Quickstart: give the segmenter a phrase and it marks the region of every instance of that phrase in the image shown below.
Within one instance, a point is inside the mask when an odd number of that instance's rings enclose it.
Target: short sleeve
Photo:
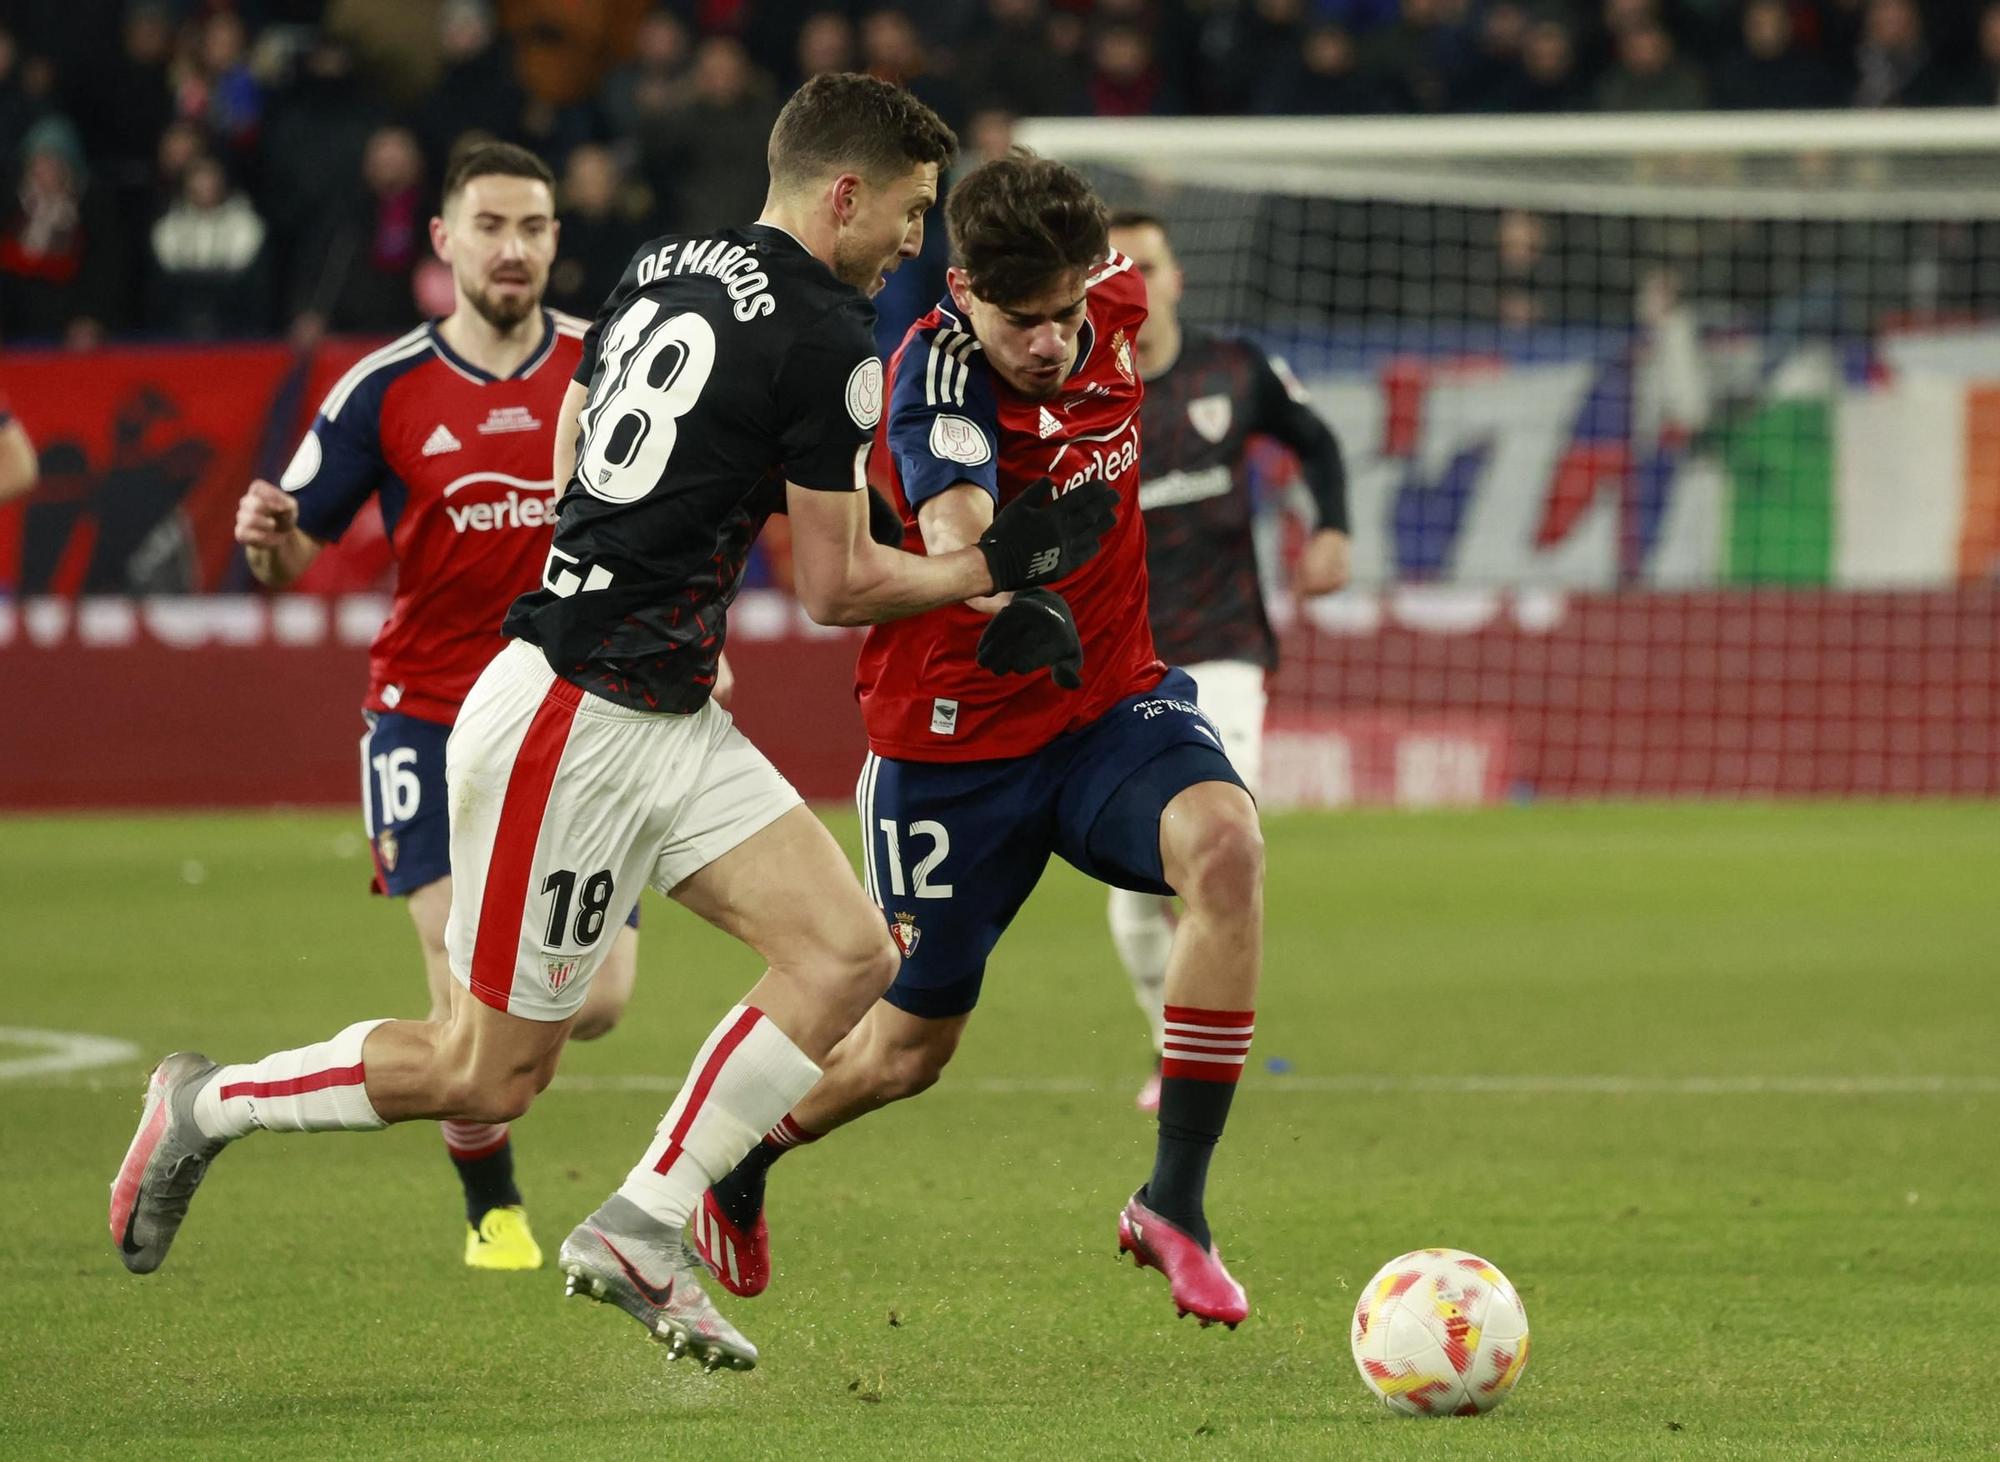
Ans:
[[[882,365],[874,346],[865,303],[856,301],[853,308],[845,303],[829,311],[793,343],[778,377],[776,393],[781,422],[779,448],[784,479],[805,488],[823,491],[852,491],[866,484],[860,462],[882,412]]]
[[[349,394],[330,417],[324,405],[280,478],[279,486],[296,497],[299,505],[299,526],[307,535],[324,542],[337,541],[386,475],[378,434],[380,395],[366,384]]]
[[[904,496],[912,509],[959,483],[972,483],[998,500],[998,408],[989,369],[975,340],[966,332],[945,328],[913,339],[905,350],[893,386],[887,437]]]

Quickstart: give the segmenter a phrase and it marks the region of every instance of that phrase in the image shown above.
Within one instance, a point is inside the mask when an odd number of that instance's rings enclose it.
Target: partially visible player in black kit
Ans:
[[[1228,757],[1254,794],[1259,786],[1266,675],[1277,666],[1277,643],[1264,605],[1252,535],[1254,504],[1246,455],[1251,436],[1269,436],[1295,452],[1319,518],[1297,565],[1293,588],[1302,597],[1341,589],[1350,573],[1345,469],[1339,442],[1285,367],[1247,340],[1182,329],[1178,314],[1184,279],[1163,221],[1152,214],[1122,210],[1110,219],[1111,246],[1129,257],[1147,284],[1150,312],[1137,343],[1138,370],[1145,381],[1141,503],[1146,528],[1151,627],[1159,656],[1193,676],[1201,708],[1221,732]],[[1165,1050],[1165,972],[1174,934],[1170,900],[1114,887],[1110,894],[1109,918],[1113,941],[1152,1030],[1156,1054]],[[1157,1111],[1160,1087],[1157,1071],[1141,1090],[1136,1103],[1143,1112]]]
[[[607,945],[648,883],[755,949],[766,973],[711,1032],[639,1164],[560,1249],[569,1293],[617,1304],[673,1349],[714,1367],[751,1368],[758,1352],[711,1304],[681,1234],[695,1203],[815,1086],[825,1058],[897,976],[899,952],[836,842],[712,696],[745,555],[767,515],[782,503],[791,516],[798,598],[819,623],[865,624],[1061,579],[1092,557],[1115,524],[1116,494],[1101,481],[1024,493],[968,547],[938,556],[903,553],[870,539],[865,460],[884,401],[869,300],[900,261],[914,256],[956,138],[910,94],[868,76],[827,74],[807,82],[780,113],[769,144],[770,195],[755,224],[656,240],[641,249],[589,332],[557,425],[558,460],[574,462],[540,589],[517,599],[504,624],[511,639],[475,682],[451,731],[447,762],[453,902],[445,936],[454,996],[443,1020],[360,1022],[319,1043],[220,1068],[195,1051],[170,1054],[153,1073],[140,1126],[114,1185],[109,1225],[127,1267],[146,1273],[163,1261],[197,1185],[222,1146],[257,1131],[367,1130],[418,1118],[500,1122],[519,1117],[548,1082]]]

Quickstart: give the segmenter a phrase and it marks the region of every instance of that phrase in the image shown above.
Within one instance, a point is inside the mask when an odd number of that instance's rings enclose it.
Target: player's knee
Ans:
[[[956,1042],[927,1041],[921,1043],[896,1046],[880,1054],[875,1066],[875,1091],[883,1101],[901,1100],[918,1095],[937,1083],[953,1052]]]
[[[844,995],[856,1004],[857,1018],[887,990],[899,971],[901,956],[886,930],[874,917],[857,922],[843,933],[830,954],[831,973]]]
[[[1178,890],[1192,908],[1221,911],[1253,907],[1261,897],[1264,869],[1264,845],[1254,807],[1232,808],[1204,820],[1186,859],[1186,866]]]

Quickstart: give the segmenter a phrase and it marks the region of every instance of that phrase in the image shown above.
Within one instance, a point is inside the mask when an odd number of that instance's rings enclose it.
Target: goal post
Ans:
[[[1282,552],[1270,555],[1288,653],[1272,702],[1277,800],[1455,802],[1499,795],[2000,795],[2000,111],[1494,118],[1030,120],[1020,140],[1088,171],[1110,202],[1162,216],[1187,274],[1186,322],[1249,335],[1286,360],[1344,441],[1355,530],[1356,587],[1298,612],[1283,602]],[[1274,449],[1256,459],[1268,502],[1288,502],[1288,466]],[[1272,513],[1267,541],[1298,536]]]

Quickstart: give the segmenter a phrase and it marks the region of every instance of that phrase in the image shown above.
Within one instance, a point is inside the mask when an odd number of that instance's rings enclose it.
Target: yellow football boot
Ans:
[[[539,1269],[543,1263],[542,1252],[531,1231],[524,1209],[518,1206],[505,1206],[489,1209],[476,1228],[468,1224],[464,1263],[470,1268],[499,1271],[529,1271]]]

